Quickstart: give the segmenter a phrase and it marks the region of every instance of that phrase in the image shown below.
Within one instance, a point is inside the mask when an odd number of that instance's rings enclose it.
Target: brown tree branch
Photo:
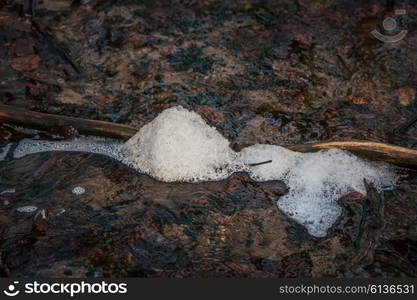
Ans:
[[[77,129],[80,134],[108,137],[125,140],[129,139],[137,132],[136,128],[126,125],[108,122],[84,119],[44,113],[35,112],[0,104],[0,122],[2,122],[36,129],[47,130],[57,126],[69,125]],[[299,152],[315,152],[321,150],[336,148],[350,151],[358,156],[366,158],[370,160],[388,162],[402,167],[417,168],[417,150],[389,144],[367,141],[348,140],[346,141],[337,141],[286,145],[283,145],[288,149]],[[260,163],[261,164],[270,162],[269,161]]]
[[[27,110],[6,105],[0,105],[0,122],[36,129],[48,131],[54,127],[68,125],[77,129],[80,134],[91,135],[127,140],[137,132],[137,129],[127,125],[120,124],[109,122],[70,117],[52,114],[42,113]]]

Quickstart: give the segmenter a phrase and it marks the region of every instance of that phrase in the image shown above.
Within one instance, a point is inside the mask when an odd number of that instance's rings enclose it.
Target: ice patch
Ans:
[[[137,134],[124,144],[118,141],[107,139],[81,137],[73,141],[58,141],[22,140],[15,150],[14,157],[18,158],[28,154],[49,151],[75,151],[96,153],[109,156],[139,171],[165,182],[183,181],[192,182],[223,179],[238,171],[246,171],[255,181],[282,180],[289,186],[289,193],[278,200],[278,207],[291,218],[306,227],[310,234],[319,237],[325,236],[328,230],[342,213],[337,201],[340,197],[352,191],[356,191],[366,194],[364,179],[374,184],[379,191],[396,184],[396,178],[391,168],[385,164],[375,163],[363,160],[345,151],[335,149],[313,153],[298,153],[275,145],[256,145],[248,147],[237,153],[229,147],[229,143],[215,128],[211,127],[197,114],[178,106],[165,110],[151,122],[139,130]],[[269,160],[273,162],[256,166],[249,165]]]

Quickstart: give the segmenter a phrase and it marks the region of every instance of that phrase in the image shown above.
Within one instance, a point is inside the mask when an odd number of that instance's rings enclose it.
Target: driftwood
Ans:
[[[55,127],[68,125],[73,127],[78,130],[79,133],[87,135],[91,135],[107,137],[125,140],[127,140],[137,132],[137,129],[130,126],[116,123],[78,118],[58,115],[35,112],[0,104],[0,122],[2,122],[25,127],[47,131]]]
[[[0,122],[23,126],[25,127],[44,130],[49,130],[54,127],[68,125],[74,127],[80,134],[108,137],[125,140],[129,139],[137,132],[136,128],[126,125],[109,122],[83,119],[58,115],[35,112],[0,104]],[[288,149],[299,152],[312,152],[334,148],[347,150],[359,156],[370,160],[388,162],[399,166],[413,168],[417,169],[417,150],[394,145],[376,142],[348,140],[349,141],[339,141],[299,144],[285,145]]]
[[[349,151],[360,157],[366,158],[370,160],[388,162],[399,166],[413,168],[417,168],[417,150],[399,146],[377,142],[354,140],[350,140],[346,141],[340,141],[324,142],[312,143],[289,145],[285,145],[288,149],[299,152],[312,152],[335,148]]]

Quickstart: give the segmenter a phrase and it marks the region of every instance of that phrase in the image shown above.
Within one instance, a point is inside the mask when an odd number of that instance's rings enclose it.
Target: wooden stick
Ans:
[[[79,133],[87,135],[91,135],[107,137],[125,140],[127,140],[137,132],[137,129],[127,125],[95,120],[90,120],[79,118],[36,112],[10,106],[0,104],[0,122],[12,124],[30,128],[43,130],[47,131],[54,127],[68,125],[73,127],[78,130]]]
[[[137,131],[137,129],[127,125],[108,122],[69,117],[58,115],[35,112],[0,104],[0,122],[3,122],[35,129],[48,130],[57,126],[69,125],[75,128],[82,134],[109,137],[119,139],[126,140],[133,136]],[[284,145],[288,149],[299,152],[314,152],[334,148],[347,150],[357,155],[371,160],[380,161],[391,163],[401,166],[417,169],[417,150],[399,146],[376,142],[350,140],[346,141],[338,141],[300,144]],[[261,164],[270,162],[268,161]]]
[[[253,163],[247,165],[250,167],[253,167],[262,165],[270,163],[272,163],[272,160],[268,160],[266,161],[261,162],[257,163]]]
[[[366,141],[349,140],[347,141],[341,141],[325,142],[301,144],[285,145],[285,147],[291,150],[299,152],[315,152],[317,151],[335,148],[340,149],[347,150],[361,157],[376,161],[381,161],[391,163],[399,166],[413,168],[417,168],[417,150],[390,144]]]

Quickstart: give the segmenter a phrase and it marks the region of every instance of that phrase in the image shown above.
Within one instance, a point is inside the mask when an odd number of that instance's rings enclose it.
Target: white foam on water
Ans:
[[[82,195],[86,192],[85,188],[84,188],[80,186],[77,186],[72,189],[72,194],[77,195]]]
[[[70,141],[48,141],[42,140],[24,139],[20,141],[13,154],[13,158],[20,158],[29,154],[54,151],[75,152],[86,152],[105,155],[124,162],[126,155],[124,145],[122,142],[116,140],[96,137],[80,137]]]
[[[387,164],[375,163],[363,160],[346,151],[335,149],[313,153],[297,153],[278,146],[262,145],[256,145],[242,150],[243,162],[251,163],[257,156],[261,160],[272,159],[273,163],[252,167],[247,171],[253,179],[258,181],[277,180],[283,180],[289,188],[289,193],[280,198],[277,203],[280,209],[297,222],[305,226],[312,236],[323,237],[341,214],[341,207],[336,203],[342,196],[354,191],[366,194],[364,179],[372,182],[379,191],[395,185],[396,181],[393,171]]]
[[[163,112],[151,122],[140,129],[126,144],[131,153],[130,159],[134,167],[160,180],[168,182],[179,181],[187,181],[218,180],[226,178],[231,174],[236,154],[229,146],[229,141],[222,136],[214,127],[210,127],[197,113],[189,111],[181,107],[172,107]]]
[[[366,194],[363,179],[373,183],[379,191],[388,186],[395,186],[396,178],[391,168],[385,164],[374,163],[363,160],[345,151],[335,149],[313,153],[299,153],[274,145],[256,145],[248,147],[237,153],[229,147],[229,143],[215,128],[208,125],[198,114],[177,106],[165,110],[151,122],[138,131],[138,133],[125,143],[109,139],[81,137],[72,141],[58,141],[22,140],[15,150],[14,157],[18,158],[28,154],[49,151],[76,151],[96,153],[109,156],[139,171],[165,182],[173,182],[178,181],[193,182],[224,179],[237,171],[246,171],[255,181],[282,180],[289,186],[289,193],[278,200],[278,207],[291,218],[305,226],[312,236],[323,237],[341,214],[341,208],[337,203],[338,198],[350,192],[357,191]],[[248,166],[269,160],[273,162],[255,166]]]
[[[21,213],[30,213],[35,212],[38,208],[35,206],[27,205],[29,206],[25,206],[17,208],[16,210]]]
[[[8,144],[7,144],[1,148],[0,149],[0,161],[4,160],[6,157],[9,151],[12,144],[10,143]]]
[[[251,178],[258,181],[279,180],[285,177],[290,170],[302,159],[303,155],[302,153],[295,152],[285,148],[273,145],[259,144],[242,149],[239,155],[241,165],[244,166],[244,170],[250,174]],[[248,167],[250,164],[254,164],[268,161],[272,159],[272,162],[252,167]]]
[[[0,192],[0,195],[8,194],[12,194],[16,192],[14,188],[9,188],[11,189],[6,189]]]

